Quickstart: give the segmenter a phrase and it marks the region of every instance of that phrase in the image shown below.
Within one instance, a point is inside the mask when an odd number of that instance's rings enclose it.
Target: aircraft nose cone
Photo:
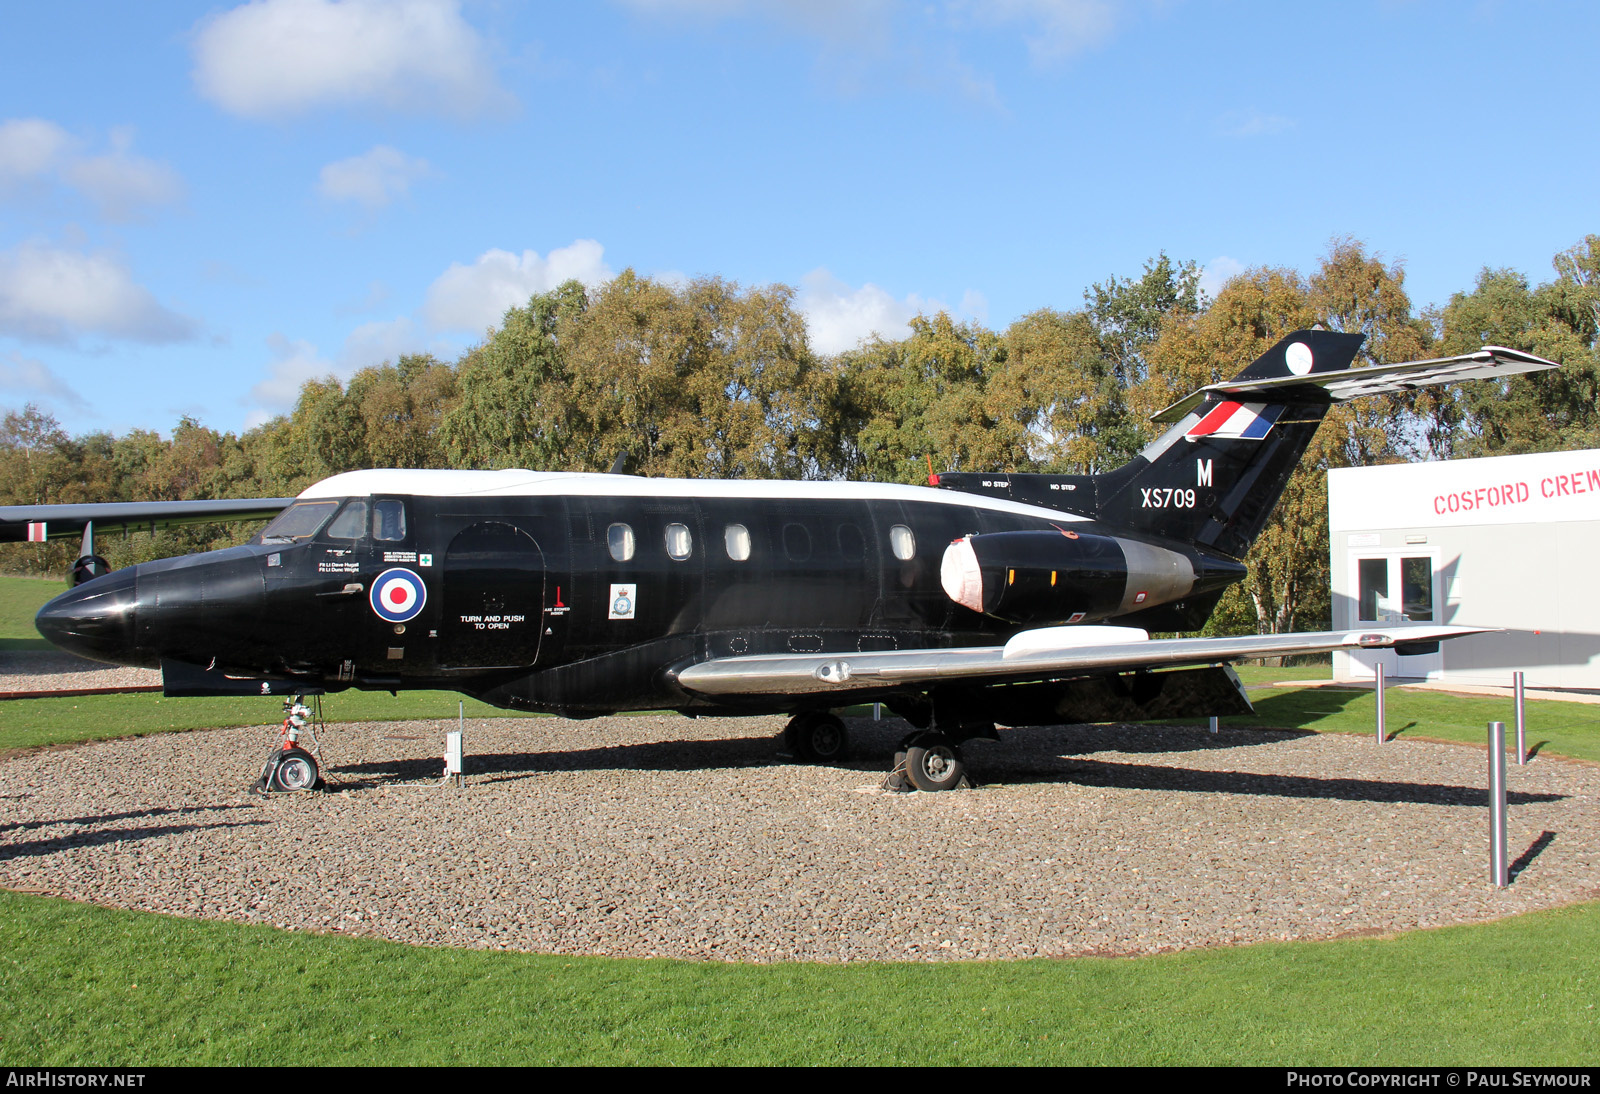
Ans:
[[[135,568],[130,567],[90,581],[51,600],[40,609],[35,620],[37,630],[51,643],[64,650],[92,659],[118,664],[147,664],[147,660],[136,647],[135,616],[138,603]]]

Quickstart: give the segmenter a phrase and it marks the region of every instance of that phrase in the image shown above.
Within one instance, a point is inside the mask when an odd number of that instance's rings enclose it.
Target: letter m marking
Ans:
[[[1211,486],[1213,482],[1213,468],[1211,459],[1197,460],[1197,486]]]

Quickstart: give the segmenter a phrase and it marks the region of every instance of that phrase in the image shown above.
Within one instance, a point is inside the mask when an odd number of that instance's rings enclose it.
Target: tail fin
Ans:
[[[1003,480],[967,473],[940,474],[939,485],[982,493],[1003,493],[1013,499],[1092,516],[1127,530],[1182,541],[1241,558],[1259,534],[1332,401],[1325,375],[1348,370],[1365,337],[1322,330],[1299,330],[1285,337],[1228,383],[1206,388],[1157,416],[1176,423],[1132,461],[1115,471],[1095,476],[1011,475]]]
[[[1325,385],[1312,380],[1296,384],[1293,378],[1348,371],[1365,336],[1321,330],[1300,330],[1287,335],[1225,386],[1262,383],[1268,390],[1256,392],[1207,391],[1202,398],[1185,400],[1157,417],[1175,423],[1128,465],[1096,478],[1096,516],[1121,527],[1191,543],[1242,559],[1265,524],[1333,400]]]

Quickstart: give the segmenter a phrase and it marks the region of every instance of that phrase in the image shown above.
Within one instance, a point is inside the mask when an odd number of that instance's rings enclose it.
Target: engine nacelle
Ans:
[[[1026,624],[1089,622],[1119,616],[1183,598],[1196,587],[1194,565],[1186,555],[1125,538],[1070,531],[1053,530],[992,533],[965,537],[947,546],[941,565],[941,583],[951,599],[967,608],[1011,623]]]

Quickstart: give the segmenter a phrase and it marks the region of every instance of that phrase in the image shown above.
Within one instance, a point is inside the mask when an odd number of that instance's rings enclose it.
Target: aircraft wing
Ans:
[[[36,541],[80,536],[91,522],[97,532],[121,530],[147,530],[208,522],[270,519],[294,502],[294,497],[187,501],[159,501],[91,504],[62,504],[19,506],[0,506],[0,542]]]
[[[1346,650],[1434,644],[1441,640],[1485,632],[1489,627],[1409,626],[1342,631],[1151,640],[1142,629],[1108,626],[1050,627],[1021,632],[1003,646],[883,651],[856,653],[757,655],[711,659],[677,671],[677,681],[684,689],[704,695],[791,695],[923,686],[960,681],[978,685],[1076,677],[1130,670],[1213,664],[1264,657]]]
[[[1332,401],[1339,402],[1367,395],[1386,394],[1472,379],[1499,377],[1559,367],[1558,363],[1522,351],[1487,345],[1475,352],[1451,357],[1347,369],[1304,375],[1217,383],[1201,388],[1153,416],[1153,422],[1176,422],[1200,405],[1210,394],[1271,396],[1279,388],[1322,387]]]

